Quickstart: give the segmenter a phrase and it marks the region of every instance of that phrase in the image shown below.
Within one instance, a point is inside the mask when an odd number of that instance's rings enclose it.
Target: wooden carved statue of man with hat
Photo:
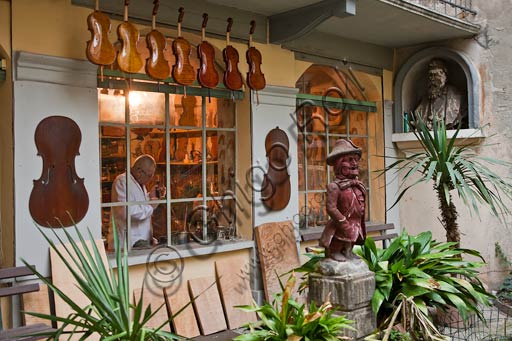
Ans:
[[[363,243],[366,237],[365,214],[366,186],[358,179],[359,173],[359,163],[361,155],[361,149],[353,144],[350,140],[338,139],[332,151],[327,158],[327,164],[334,167],[335,180],[327,186],[327,212],[330,218],[322,234],[320,241],[320,245],[326,248],[326,256],[337,261],[343,262],[356,257],[352,251],[354,245]]]

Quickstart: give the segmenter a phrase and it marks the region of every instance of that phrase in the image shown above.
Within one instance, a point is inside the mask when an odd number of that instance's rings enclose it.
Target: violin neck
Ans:
[[[95,3],[95,10],[98,11],[99,9],[99,0],[96,0]]]
[[[124,21],[128,21],[128,7],[126,4],[124,7]]]
[[[178,25],[178,37],[181,37],[181,22],[179,22]]]
[[[252,40],[253,42],[252,38],[252,34],[250,34],[249,39],[249,44],[248,42],[249,46],[250,48],[252,45]]]
[[[156,15],[153,15],[152,18],[152,30],[155,30],[156,28]]]
[[[205,27],[202,27],[201,32],[201,37],[202,41],[205,41]]]
[[[230,32],[228,32],[227,31],[226,36],[227,45],[230,45]]]

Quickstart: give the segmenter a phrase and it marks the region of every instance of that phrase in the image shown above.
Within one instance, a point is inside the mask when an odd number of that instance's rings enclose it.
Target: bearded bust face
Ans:
[[[356,179],[359,175],[359,167],[360,155],[355,153],[343,155],[336,161],[334,168],[336,176],[343,178]]]

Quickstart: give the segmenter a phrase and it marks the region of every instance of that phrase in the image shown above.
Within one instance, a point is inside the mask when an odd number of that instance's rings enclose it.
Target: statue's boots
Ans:
[[[329,247],[327,250],[326,256],[330,258],[340,262],[344,262],[350,259],[347,255],[352,253],[351,248],[352,250],[352,244],[353,243],[340,240],[335,237],[334,236]]]

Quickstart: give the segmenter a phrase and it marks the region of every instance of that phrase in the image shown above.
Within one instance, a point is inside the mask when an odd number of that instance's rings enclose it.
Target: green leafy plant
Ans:
[[[260,307],[255,302],[253,306],[239,306],[238,308],[248,312],[256,312],[261,320],[253,324],[249,324],[250,331],[237,337],[233,340],[242,341],[282,340],[291,341],[309,341],[318,340],[333,341],[343,339],[339,335],[342,329],[349,329],[354,330],[350,325],[352,321],[347,319],[343,316],[333,316],[332,306],[328,300],[318,308],[313,302],[306,311],[306,304],[300,304],[292,297],[291,293],[295,286],[295,276],[292,272],[282,293],[276,295],[272,304],[266,303]]]
[[[163,307],[164,303],[155,309],[148,306],[144,309],[142,294],[135,304],[131,304],[128,273],[128,260],[126,242],[122,251],[115,231],[114,240],[116,255],[117,272],[106,266],[95,243],[88,243],[75,225],[76,238],[72,237],[67,229],[63,229],[68,243],[66,247],[65,241],[54,232],[55,236],[63,246],[63,253],[56,245],[43,231],[39,229],[48,243],[65,265],[80,289],[91,303],[85,307],[80,306],[26,261],[22,259],[23,263],[31,269],[33,273],[57,295],[72,308],[73,313],[68,316],[58,316],[36,313],[28,313],[35,316],[60,323],[60,327],[49,336],[56,340],[63,339],[66,334],[81,334],[81,340],[85,340],[92,335],[99,335],[102,340],[176,340],[181,338],[174,334],[161,330],[169,321],[154,329],[145,327],[149,320]],[[94,240],[89,230],[88,236],[90,241]]]
[[[452,138],[447,138],[447,129],[444,121],[434,121],[432,132],[420,116],[416,115],[414,134],[422,147],[421,151],[398,159],[383,170],[381,174],[392,171],[402,174],[401,185],[401,190],[393,205],[394,207],[408,190],[418,184],[432,182],[436,193],[441,213],[441,220],[446,232],[446,241],[460,243],[460,233],[457,221],[457,210],[453,201],[451,192],[455,190],[464,203],[478,215],[479,211],[478,204],[485,204],[498,218],[502,214],[510,214],[509,208],[502,195],[508,199],[512,199],[512,184],[488,168],[489,165],[511,167],[512,163],[480,156],[472,149],[471,143],[465,143],[461,146],[456,146],[455,142],[460,130],[460,126],[455,132]],[[419,174],[419,178],[409,184],[414,174]]]
[[[405,231],[393,241],[387,249],[379,249],[371,238],[367,238],[364,245],[359,249],[353,249],[368,265],[369,269],[375,273],[376,287],[372,300],[372,308],[381,321],[390,315],[395,306],[396,299],[401,295],[407,298],[413,298],[414,302],[427,317],[428,313],[427,307],[437,307],[443,309],[450,307],[456,308],[465,320],[469,311],[473,312],[483,319],[482,313],[478,308],[478,304],[490,305],[491,294],[487,293],[478,277],[478,268],[482,266],[482,262],[466,261],[462,259],[463,254],[477,257],[483,260],[479,252],[473,250],[457,248],[455,242],[437,242],[432,239],[432,234],[428,231],[415,236],[409,236]]]

